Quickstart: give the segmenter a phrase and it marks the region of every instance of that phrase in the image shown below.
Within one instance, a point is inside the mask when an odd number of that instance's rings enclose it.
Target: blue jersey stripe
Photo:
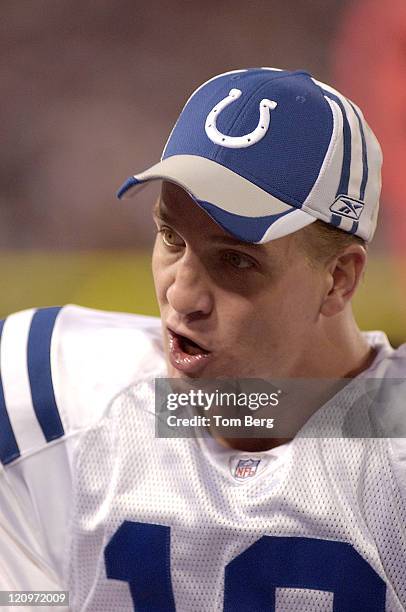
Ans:
[[[351,163],[351,130],[344,106],[339,97],[332,93],[323,89],[323,93],[338,104],[341,110],[343,118],[343,160],[340,181],[336,194],[336,196],[341,195],[348,195],[348,191]]]
[[[0,460],[4,466],[5,465],[11,462],[20,456],[20,452],[9,418],[5,402],[3,385],[2,381],[1,372],[0,373]],[[0,346],[1,344],[1,339],[4,325],[4,321],[0,321]]]
[[[50,355],[51,340],[56,318],[61,308],[54,307],[37,310],[33,317],[29,334],[27,354],[28,369],[33,405],[38,421],[45,437],[48,442],[64,435],[64,431],[55,398],[52,381]]]

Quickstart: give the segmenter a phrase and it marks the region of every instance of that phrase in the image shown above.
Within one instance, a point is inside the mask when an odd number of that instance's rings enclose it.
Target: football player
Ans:
[[[0,446],[0,584],[3,589],[69,589],[71,609],[93,611],[133,610],[154,612],[277,611],[395,612],[406,609],[406,451],[403,410],[387,382],[405,379],[406,347],[393,350],[383,332],[361,332],[350,307],[366,266],[367,248],[376,228],[381,180],[381,148],[358,107],[340,93],[305,72],[260,68],[229,72],[211,79],[192,93],[174,127],[158,164],[130,178],[119,191],[119,197],[131,196],[148,181],[162,180],[162,192],[153,212],[157,230],[152,262],[160,319],[72,307],[26,310],[9,316],[1,327]],[[156,436],[155,381],[167,377],[182,383],[211,378],[346,381],[287,436],[228,437],[210,427],[203,436]],[[374,402],[366,391],[368,380],[376,380]]]

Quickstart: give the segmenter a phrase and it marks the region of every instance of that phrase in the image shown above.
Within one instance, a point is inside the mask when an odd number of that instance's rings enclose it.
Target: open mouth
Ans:
[[[208,351],[192,340],[186,337],[179,334],[175,334],[179,340],[179,346],[182,351],[189,355],[208,354],[210,353]]]
[[[205,361],[210,357],[211,353],[206,349],[196,342],[188,337],[175,332],[167,327],[169,340],[169,359],[174,367],[185,372],[190,372],[190,373],[199,371]]]

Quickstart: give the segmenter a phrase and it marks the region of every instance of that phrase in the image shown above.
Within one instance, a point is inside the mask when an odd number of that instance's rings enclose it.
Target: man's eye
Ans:
[[[225,260],[229,263],[234,267],[240,269],[247,269],[255,266],[254,262],[247,256],[236,252],[226,252],[225,255]]]
[[[166,246],[171,247],[183,246],[184,242],[182,238],[173,230],[167,227],[164,227],[159,230],[163,241]]]

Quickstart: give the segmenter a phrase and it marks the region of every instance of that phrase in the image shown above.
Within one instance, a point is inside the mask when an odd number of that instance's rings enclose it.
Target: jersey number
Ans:
[[[300,537],[285,537],[263,536],[230,562],[225,569],[224,594],[224,612],[270,612],[275,611],[276,588],[312,589],[332,592],[334,596],[333,612],[385,612],[386,584],[349,543]],[[170,528],[166,526],[125,521],[113,536],[105,550],[106,573],[108,578],[124,581],[128,583],[136,612],[176,612],[170,572]]]

